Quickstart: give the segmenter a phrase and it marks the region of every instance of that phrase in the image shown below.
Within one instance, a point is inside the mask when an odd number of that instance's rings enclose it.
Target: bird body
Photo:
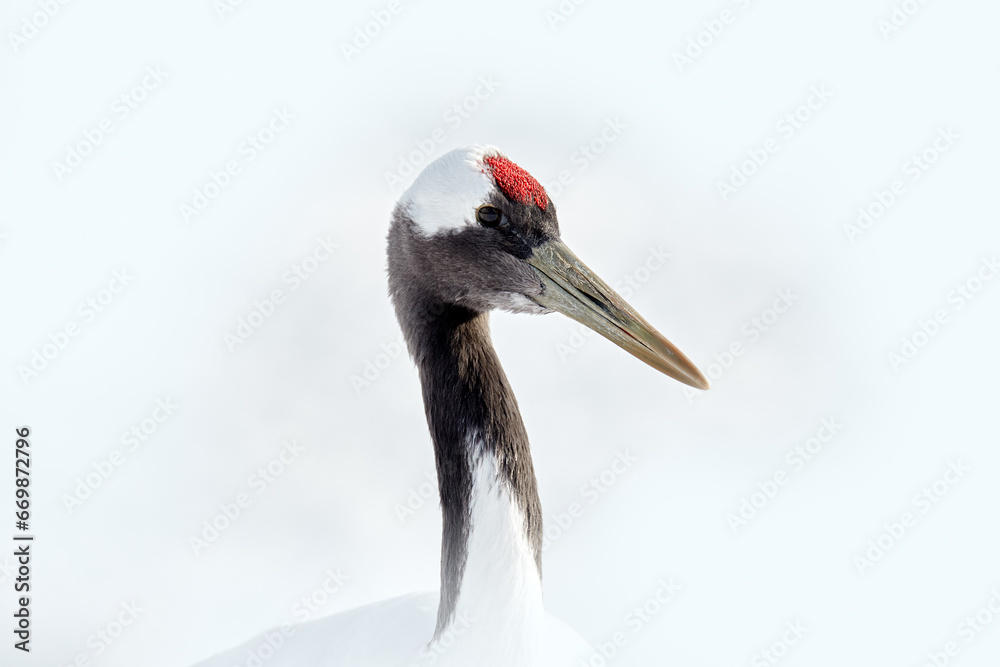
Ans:
[[[707,381],[689,361],[588,268],[561,241],[554,205],[538,182],[494,147],[472,147],[451,151],[426,167],[396,205],[388,237],[388,288],[407,346],[419,373],[427,422],[434,445],[443,522],[440,592],[436,597],[406,596],[300,625],[267,663],[268,667],[375,665],[406,667],[425,664],[490,667],[576,666],[590,651],[584,640],[543,611],[541,573],[542,515],[528,439],[514,396],[489,337],[488,313],[495,309],[525,313],[561,312],[587,325],[657,369],[687,384],[707,389]],[[241,664],[246,646],[201,667]]]
[[[196,667],[443,667],[517,667],[528,664],[550,667],[578,667],[579,659],[588,659],[592,649],[579,635],[559,620],[547,614],[537,628],[541,637],[534,662],[519,662],[506,647],[490,642],[484,645],[471,635],[477,620],[458,613],[454,626],[434,639],[438,592],[415,593],[373,603],[304,623],[274,628],[258,635],[237,647],[198,663]]]

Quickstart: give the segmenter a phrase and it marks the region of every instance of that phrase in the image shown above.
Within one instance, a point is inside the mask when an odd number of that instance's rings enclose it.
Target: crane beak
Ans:
[[[543,293],[530,298],[543,307],[560,312],[595,331],[654,368],[683,383],[699,389],[708,390],[709,382],[692,362],[676,347],[657,331],[588,267],[561,241],[553,240],[536,247],[528,261],[544,285]]]

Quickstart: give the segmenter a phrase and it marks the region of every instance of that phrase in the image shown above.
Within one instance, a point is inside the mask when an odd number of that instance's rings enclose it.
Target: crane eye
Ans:
[[[501,211],[495,207],[487,205],[483,205],[478,208],[476,214],[477,221],[484,226],[492,228],[498,226],[502,220],[503,216]]]

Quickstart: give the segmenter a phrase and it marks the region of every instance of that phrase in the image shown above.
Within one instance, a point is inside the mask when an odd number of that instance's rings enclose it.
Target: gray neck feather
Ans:
[[[495,457],[499,478],[506,484],[524,516],[526,536],[540,575],[541,569],[542,514],[526,432],[514,396],[490,340],[487,314],[439,302],[421,289],[419,275],[409,269],[399,226],[394,224],[389,237],[389,284],[398,320],[420,374],[426,417],[435,449],[443,522],[440,599],[436,635],[445,630],[455,613],[468,553],[468,543],[471,530],[472,462],[485,452]]]

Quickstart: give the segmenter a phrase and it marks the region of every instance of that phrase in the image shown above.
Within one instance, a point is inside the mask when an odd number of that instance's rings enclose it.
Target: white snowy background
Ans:
[[[158,4],[11,0],[0,11],[0,406],[4,467],[0,489],[1,665],[186,666],[288,620],[315,618],[392,596],[437,588],[440,517],[426,481],[434,466],[414,368],[401,349],[385,286],[384,240],[392,204],[422,164],[459,145],[494,143],[546,185],[558,208],[564,240],[712,378],[711,392],[694,394],[560,316],[493,316],[494,338],[530,432],[548,532],[544,577],[547,608],[596,645],[595,665],[996,665],[1000,657],[1000,458],[998,423],[1000,56],[996,2],[861,1],[511,2],[488,5],[427,0],[353,3],[202,0]],[[14,651],[14,428],[31,427],[32,652]],[[681,589],[665,604],[656,600],[662,581]],[[240,493],[250,502],[226,519]]]

